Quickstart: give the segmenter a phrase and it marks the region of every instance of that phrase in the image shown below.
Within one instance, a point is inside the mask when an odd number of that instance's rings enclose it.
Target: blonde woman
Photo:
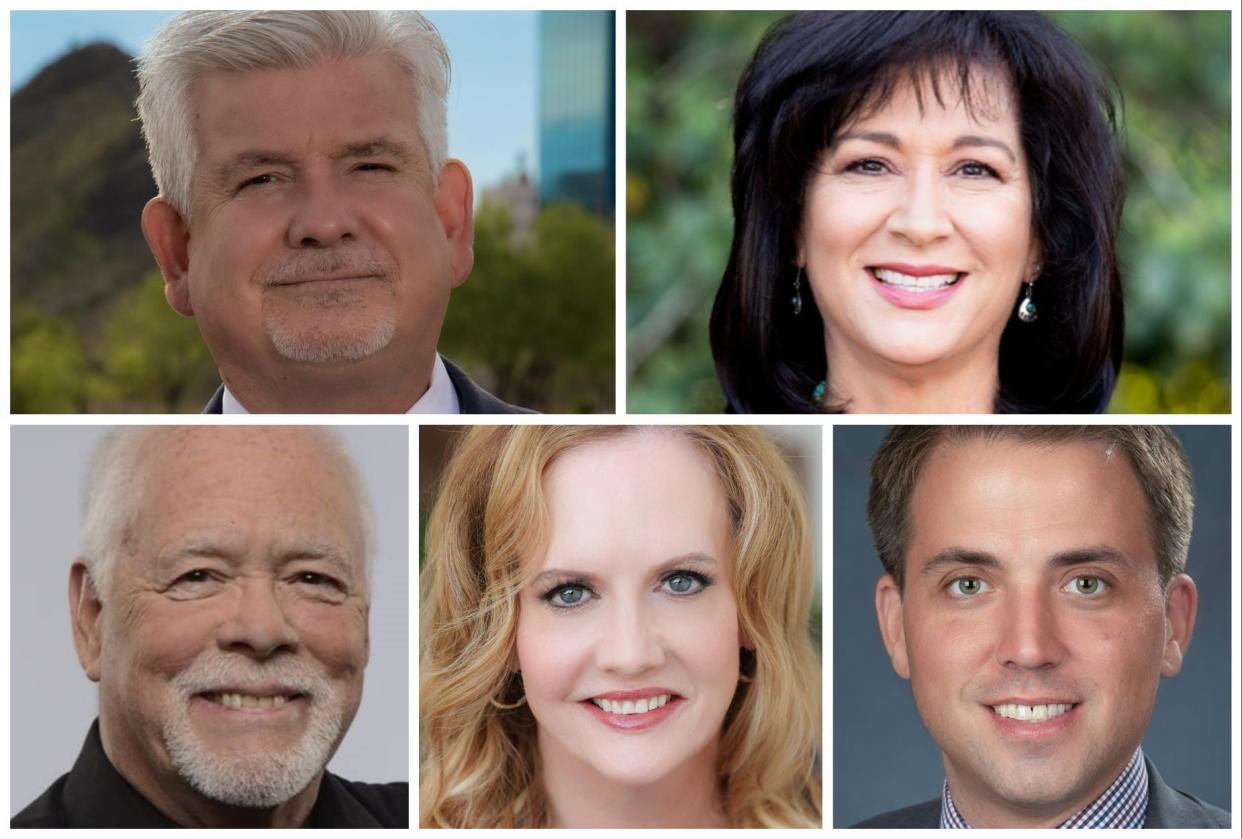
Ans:
[[[426,533],[426,558],[421,578],[420,823],[425,827],[813,827],[821,825],[819,765],[819,674],[807,627],[814,579],[806,509],[797,482],[774,445],[754,427],[486,426],[466,431],[446,469]]]

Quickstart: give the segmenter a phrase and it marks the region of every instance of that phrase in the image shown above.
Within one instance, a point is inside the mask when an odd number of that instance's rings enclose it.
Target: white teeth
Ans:
[[[1061,715],[1072,709],[1075,705],[1071,704],[1054,704],[1034,705],[1008,704],[992,706],[994,712],[1000,716],[1011,719],[1035,723],[1043,722]]]
[[[288,700],[283,696],[256,696],[238,693],[214,693],[215,700],[226,707],[239,708],[251,708],[266,709],[283,706]]]
[[[899,286],[907,289],[920,291],[937,289],[953,285],[961,275],[956,273],[914,277],[894,270],[876,267],[872,270],[877,279],[887,284]]]
[[[665,705],[671,698],[671,694],[665,694],[647,699],[616,701],[603,698],[592,698],[592,702],[607,713],[619,715],[627,715],[647,713]]]

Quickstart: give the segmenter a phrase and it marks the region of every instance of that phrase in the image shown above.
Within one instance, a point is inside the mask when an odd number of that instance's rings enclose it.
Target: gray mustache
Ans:
[[[246,689],[275,684],[294,692],[317,698],[326,695],[329,690],[326,678],[314,668],[296,659],[281,659],[262,664],[230,656],[214,656],[196,661],[172,680],[173,686],[187,696],[228,687]]]
[[[390,273],[388,263],[370,251],[341,251],[314,252],[292,258],[264,271],[260,281],[264,287],[280,286],[312,279],[348,276],[374,276],[385,277]]]

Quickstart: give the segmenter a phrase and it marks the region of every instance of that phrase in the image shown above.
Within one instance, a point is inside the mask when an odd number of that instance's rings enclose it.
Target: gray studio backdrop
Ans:
[[[944,775],[939,753],[917,714],[908,684],[894,673],[880,638],[874,608],[874,586],[883,572],[865,521],[869,461],[888,428],[865,426],[835,426],[833,433],[833,583],[834,671],[833,826],[847,827],[876,814],[938,797]],[[1180,675],[1162,680],[1154,716],[1142,747],[1168,784],[1228,810],[1231,802],[1230,751],[1231,574],[1230,567],[1230,446],[1229,427],[1196,426],[1174,428],[1188,454],[1194,476],[1196,496],[1195,522],[1187,570],[1197,583],[1200,600],[1194,635]]]
[[[90,452],[108,428],[95,426],[19,427],[11,428],[10,707],[10,813],[20,811],[73,765],[97,708],[97,690],[80,669],[72,644],[67,593],[68,568],[78,552],[85,474]],[[409,779],[408,600],[408,429],[404,426],[337,427],[365,479],[375,513],[377,539],[370,624],[371,651],[360,710],[329,768],[350,780],[381,782]]]

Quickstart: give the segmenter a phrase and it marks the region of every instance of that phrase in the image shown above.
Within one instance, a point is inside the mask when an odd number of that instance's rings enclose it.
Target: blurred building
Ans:
[[[607,11],[553,12],[540,13],[540,146],[539,157],[540,199],[543,204],[564,200],[575,201],[600,216],[611,217],[615,214],[615,59],[614,40],[615,12]]]
[[[480,201],[480,206],[495,205],[504,207],[508,214],[512,228],[510,243],[514,245],[525,245],[531,241],[540,205],[540,201],[537,189],[526,169],[525,155],[519,153],[515,172],[507,176],[498,184],[483,190]]]

